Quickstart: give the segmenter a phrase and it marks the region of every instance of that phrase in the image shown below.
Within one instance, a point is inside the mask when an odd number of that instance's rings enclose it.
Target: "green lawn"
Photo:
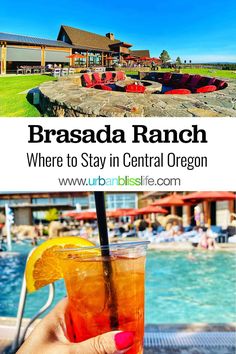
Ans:
[[[201,68],[187,68],[185,69],[181,69],[181,73],[198,74],[204,76],[216,77],[220,77],[228,79],[236,79],[236,71],[224,70],[220,70]],[[137,75],[137,71],[127,71],[126,74],[129,75]],[[174,71],[173,69],[160,69],[159,72],[169,72]]]
[[[30,104],[27,99],[27,93],[21,93],[30,89],[38,86],[42,83],[47,81],[56,80],[53,77],[45,75],[31,75],[29,76],[10,76],[0,77],[0,117],[40,117],[40,113],[37,108]]]

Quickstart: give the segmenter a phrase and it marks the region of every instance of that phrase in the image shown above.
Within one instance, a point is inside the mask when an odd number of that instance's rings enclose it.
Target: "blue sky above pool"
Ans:
[[[0,20],[0,31],[54,39],[56,38],[61,24],[79,28],[103,35],[108,32],[113,32],[117,38],[132,44],[134,49],[150,49],[152,56],[159,56],[163,49],[167,49],[173,60],[178,56],[183,60],[191,60],[195,62],[236,62],[236,0],[230,0],[201,0],[190,2],[186,0],[178,1],[174,0],[164,1],[151,0],[147,1],[110,1],[104,0],[100,2],[92,0],[88,1],[73,0],[66,2],[61,0],[35,3],[29,0],[24,1],[24,5],[20,5],[18,0],[14,0],[1,3]]]

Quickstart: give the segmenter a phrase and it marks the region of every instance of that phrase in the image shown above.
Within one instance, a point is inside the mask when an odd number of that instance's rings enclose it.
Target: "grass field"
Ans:
[[[36,108],[28,102],[25,91],[30,89],[36,87],[42,83],[48,81],[55,80],[55,78],[45,75],[33,75],[29,76],[12,76],[0,77],[0,117],[40,117],[40,112]]]
[[[224,70],[219,70],[203,68],[187,68],[185,69],[181,69],[181,73],[198,74],[203,76],[218,77],[224,78],[227,79],[236,79],[236,71]],[[174,71],[173,69],[161,69],[157,72],[169,72]],[[137,75],[137,71],[127,71],[126,74],[131,75]]]

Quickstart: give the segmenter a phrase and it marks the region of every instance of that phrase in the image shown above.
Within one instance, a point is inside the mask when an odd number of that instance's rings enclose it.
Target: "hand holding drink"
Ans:
[[[108,261],[111,263],[113,282],[115,288],[116,302],[117,328],[113,328],[111,318],[115,307],[110,305],[114,300],[110,291],[109,286],[104,280],[104,270],[103,263],[105,260],[103,256],[94,254],[90,251],[99,251],[98,247],[89,249],[90,253],[81,257],[78,250],[62,251],[63,255],[61,263],[63,267],[64,278],[67,290],[69,304],[66,316],[66,321],[68,337],[71,342],[80,342],[100,334],[114,330],[128,331],[134,333],[134,344],[128,352],[130,354],[141,354],[143,349],[144,321],[144,269],[145,261],[146,243],[135,243],[114,244],[110,246],[110,256]]]
[[[33,291],[60,278],[64,278],[68,296],[68,306],[65,314],[66,336],[71,343],[78,343],[111,331],[124,331],[134,338],[134,343],[128,351],[129,354],[143,354],[144,320],[144,273],[147,242],[120,243],[109,245],[108,241],[105,212],[104,195],[99,192],[95,193],[100,241],[100,246],[96,247],[89,241],[76,237],[65,237],[47,241],[35,250],[28,261],[26,271],[26,279],[28,290]]]

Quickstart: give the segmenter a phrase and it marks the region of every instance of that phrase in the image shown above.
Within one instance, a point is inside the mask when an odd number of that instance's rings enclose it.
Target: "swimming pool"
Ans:
[[[146,276],[146,314],[145,319],[146,323],[160,324],[163,323],[189,323],[196,322],[219,323],[225,323],[236,321],[235,308],[235,290],[236,286],[235,275],[236,268],[235,255],[233,252],[195,252],[190,260],[187,252],[179,252],[163,251],[159,252],[149,251],[147,259]],[[19,296],[23,272],[28,251],[30,250],[30,246],[26,246],[14,245],[14,251],[20,251],[20,254],[4,258],[0,257],[0,268],[1,272],[0,281],[0,316],[16,316]],[[33,315],[45,301],[47,297],[47,287],[35,293],[29,295],[26,305],[25,317],[29,317]],[[65,291],[63,281],[56,282],[56,297],[54,304],[65,295]]]

